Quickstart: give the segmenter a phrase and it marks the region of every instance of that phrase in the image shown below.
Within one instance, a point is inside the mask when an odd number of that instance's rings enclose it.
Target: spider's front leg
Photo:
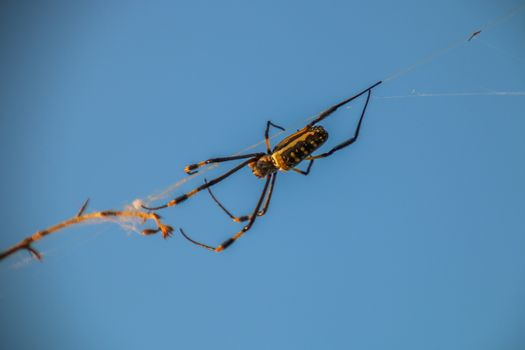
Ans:
[[[188,165],[184,168],[184,172],[186,172],[189,176],[198,172],[198,170],[195,170],[205,165],[210,164],[223,162],[235,160],[248,158],[255,157],[259,157],[265,153],[252,153],[250,154],[249,154],[234,156],[227,157],[213,158],[197,163]]]
[[[271,149],[269,137],[269,132],[270,126],[272,126],[279,129],[283,131],[285,131],[285,129],[284,128],[280,126],[275,124],[268,120],[265,132],[265,141],[268,155],[269,154],[271,154]]]
[[[250,163],[257,160],[257,157],[252,157],[239,165],[220,176],[178,197],[163,205],[155,207],[150,207],[143,205],[141,205],[143,209],[150,210],[156,210],[177,205],[182,202],[193,196],[199,192],[218,183],[222,181],[236,172],[243,168]]]
[[[193,239],[186,234],[182,228],[180,230],[181,234],[190,242],[199,246],[206,249],[217,252],[221,252],[232,244],[245,233],[250,230],[258,215],[257,215],[262,205],[263,200],[268,189],[272,175],[268,175],[263,190],[255,208],[253,212],[249,217],[248,224],[244,227],[232,237],[226,240],[219,245],[215,247],[199,242]]]
[[[248,220],[252,217],[250,215],[236,216],[231,213],[216,197],[213,193],[210,188],[207,189],[214,202],[235,222],[243,222]],[[262,209],[257,212],[257,216],[263,216],[266,214],[272,195],[276,179],[277,173],[272,174],[272,180]]]

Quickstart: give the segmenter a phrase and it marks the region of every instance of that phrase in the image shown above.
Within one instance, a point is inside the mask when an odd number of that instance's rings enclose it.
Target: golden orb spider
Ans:
[[[207,189],[213,199],[228,216],[235,222],[249,221],[242,229],[233,236],[215,247],[198,242],[190,237],[180,228],[181,234],[189,241],[199,246],[216,252],[220,252],[227,248],[251,228],[258,216],[263,216],[267,211],[271,198],[278,171],[285,171],[292,170],[303,175],[308,175],[315,159],[328,157],[335,152],[352,144],[357,140],[365,112],[371,96],[371,90],[383,82],[379,81],[361,92],[332,106],[319,114],[317,118],[301,129],[287,137],[276,145],[272,150],[270,146],[269,135],[270,126],[283,130],[286,130],[268,120],[265,133],[266,153],[253,153],[229,157],[213,158],[194,164],[186,166],[184,170],[187,174],[192,174],[198,171],[197,169],[205,165],[241,159],[248,159],[222,175],[192,190],[178,197],[163,205],[155,207],[141,206],[145,209],[156,210],[176,205],[186,200],[202,190]],[[212,193],[210,188],[246,166],[249,166],[256,177],[266,179],[264,187],[252,214],[238,217],[231,214],[218,200]],[[323,127],[316,124],[326,118],[340,107],[367,93],[366,100],[353,136],[324,153],[317,155],[310,155],[328,139],[328,134]],[[303,160],[310,160],[305,172],[295,167]]]

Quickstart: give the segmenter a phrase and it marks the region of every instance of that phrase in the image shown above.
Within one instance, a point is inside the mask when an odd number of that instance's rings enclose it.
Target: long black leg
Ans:
[[[246,221],[250,219],[250,215],[237,216],[233,215],[216,197],[213,193],[209,187],[208,191],[212,198],[219,207],[235,222],[242,222]],[[277,173],[272,174],[272,180],[262,209],[256,214],[259,216],[264,216],[268,208],[272,195]]]
[[[156,207],[149,207],[142,205],[142,208],[149,210],[156,210],[176,205],[184,201],[199,192],[218,183],[241,169],[253,161],[257,161],[257,157],[253,157],[245,161],[239,165],[220,176],[200,186],[193,190],[182,195],[163,205]]]
[[[193,171],[196,169],[205,165],[213,163],[216,163],[228,161],[248,158],[262,156],[260,155],[264,155],[264,153],[253,153],[249,154],[234,156],[227,157],[213,158],[194,164],[189,165],[184,168],[184,171],[188,174],[193,174],[197,172],[198,171]]]
[[[269,138],[269,130],[270,126],[272,126],[279,129],[283,131],[285,131],[286,130],[282,127],[275,124],[270,121],[267,121],[267,124],[265,132],[265,140],[268,154],[271,154],[271,148]]]
[[[365,115],[366,110],[371,94],[371,90],[368,90],[367,98],[363,109],[357,126],[353,137],[337,145],[329,151],[319,155],[307,157],[306,159],[315,160],[313,159],[323,158],[331,155],[335,152],[350,145],[356,141],[359,135],[359,133],[364,115]]]
[[[271,179],[271,175],[269,175],[266,180],[265,185],[255,208],[253,212],[249,218],[248,224],[245,226],[238,232],[236,234],[219,245],[215,247],[210,246],[196,241],[191,238],[184,232],[182,228],[180,229],[181,233],[186,239],[195,244],[199,246],[216,252],[220,252],[227,248],[251,228],[258,215],[257,214],[261,206],[267,190]]]
[[[291,170],[292,170],[303,175],[307,176],[309,173],[313,164],[314,160],[310,160],[309,164],[306,170],[307,171],[304,171],[300,169],[295,168],[291,168]]]
[[[382,83],[382,81],[379,81],[368,88],[353,96],[337,104],[332,106],[326,110],[320,113],[320,115],[314,120],[310,123],[307,125],[310,127],[314,125],[327,117],[335,111],[340,107],[348,103],[366,93],[370,93],[370,91],[378,85]]]

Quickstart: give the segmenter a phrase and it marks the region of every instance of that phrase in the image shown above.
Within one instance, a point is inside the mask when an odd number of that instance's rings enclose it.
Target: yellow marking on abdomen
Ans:
[[[290,149],[290,148],[294,148],[297,143],[300,142],[305,142],[308,137],[316,134],[316,132],[315,130],[311,130],[309,131],[303,132],[303,134],[299,137],[295,139],[285,146],[277,151],[279,153],[283,153]]]
[[[277,168],[282,171],[286,171],[290,169],[289,168],[288,165],[284,161],[281,156],[280,152],[276,152],[271,155],[273,161]]]
[[[292,168],[301,162],[305,158],[309,156],[312,152],[325,142],[328,136],[325,130],[322,127],[318,126],[313,128],[305,128],[291,135],[279,143],[274,149],[274,151],[271,156],[274,163],[277,168],[282,171],[286,171]],[[305,146],[309,144],[309,148]]]

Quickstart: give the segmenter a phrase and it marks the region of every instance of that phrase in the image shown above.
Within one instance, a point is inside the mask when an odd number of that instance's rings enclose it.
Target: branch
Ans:
[[[138,218],[144,221],[151,220],[156,224],[157,229],[144,229],[142,232],[143,235],[152,235],[161,232],[164,239],[169,238],[173,229],[171,226],[162,223],[158,214],[145,212],[128,210],[120,211],[109,210],[83,214],[86,208],[89,200],[87,200],[83,205],[75,217],[69,219],[43,230],[37,232],[21,241],[13,246],[0,253],[0,261],[21,250],[25,250],[32,254],[37,260],[42,260],[42,254],[31,245],[46,236],[73,225],[79,224],[86,221],[104,219],[111,217],[121,217]]]

